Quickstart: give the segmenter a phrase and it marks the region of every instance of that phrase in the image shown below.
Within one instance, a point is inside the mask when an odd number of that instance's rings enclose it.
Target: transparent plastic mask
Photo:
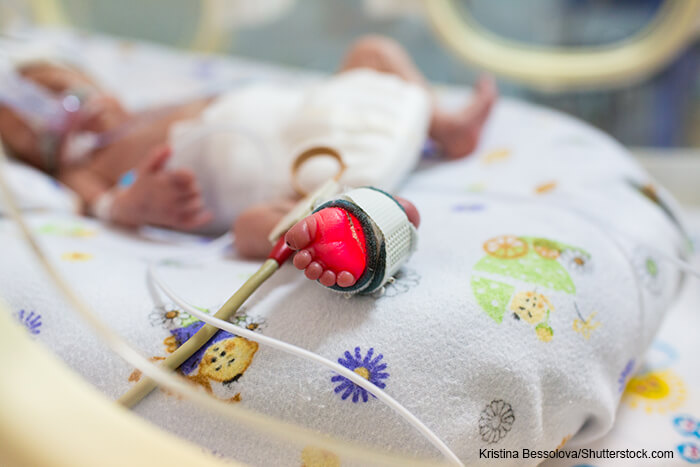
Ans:
[[[80,90],[70,90],[59,95],[53,94],[30,80],[24,78],[7,63],[0,63],[0,105],[10,108],[24,119],[39,139],[39,148],[42,159],[42,168],[51,173],[57,169],[59,153],[65,142],[66,152],[70,158],[75,159],[77,154],[83,154],[89,151],[89,147],[96,144],[96,139],[87,135],[74,135],[66,141],[66,137],[83,107],[85,92]]]

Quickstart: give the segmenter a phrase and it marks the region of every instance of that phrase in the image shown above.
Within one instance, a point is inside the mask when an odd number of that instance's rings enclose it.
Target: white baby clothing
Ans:
[[[356,69],[338,74],[321,82],[307,85],[269,82],[246,85],[220,96],[197,119],[177,123],[171,131],[170,140],[173,147],[172,167],[187,167],[193,170],[202,189],[205,204],[214,214],[214,221],[203,229],[209,232],[222,232],[230,228],[233,221],[243,210],[256,203],[294,196],[292,181],[292,162],[301,152],[315,146],[329,146],[339,152],[347,168],[340,180],[340,184],[352,187],[369,185],[390,191],[395,190],[417,163],[427,132],[430,114],[430,104],[425,90],[394,76],[366,69]],[[311,190],[332,177],[339,170],[337,162],[326,158],[315,158],[301,166],[298,181],[302,188]]]

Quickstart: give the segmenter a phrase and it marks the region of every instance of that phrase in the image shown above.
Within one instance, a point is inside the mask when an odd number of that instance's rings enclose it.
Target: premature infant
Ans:
[[[39,134],[18,111],[0,105],[0,137],[14,156],[49,173],[80,195],[86,212],[123,226],[157,225],[187,231],[222,231],[232,226],[238,251],[244,257],[259,258],[269,253],[268,232],[291,208],[298,195],[290,187],[289,176],[292,159],[305,146],[323,144],[339,149],[347,169],[340,181],[345,186],[373,185],[391,191],[416,164],[426,136],[432,138],[448,159],[467,156],[474,148],[497,94],[491,79],[480,80],[470,104],[452,113],[437,108],[427,89],[427,83],[403,49],[393,41],[379,37],[363,37],[348,52],[337,75],[301,90],[278,85],[254,84],[217,97],[193,101],[161,112],[132,114],[80,70],[47,62],[26,64],[17,69],[23,76],[59,97],[71,93],[81,95],[82,107],[53,145],[45,145],[46,135]],[[354,284],[358,271],[331,270],[314,260],[312,249],[306,248],[322,215],[318,214],[296,229],[291,242],[304,250],[294,262],[312,279],[318,279],[325,285]],[[106,136],[105,143],[76,159],[68,142],[72,136],[87,132]],[[252,149],[240,128],[254,126],[268,148],[265,153]],[[399,200],[413,225],[418,225],[418,212],[408,201]],[[132,170],[136,178],[128,187],[120,186],[119,181]],[[218,133],[207,132],[207,127],[224,126]]]

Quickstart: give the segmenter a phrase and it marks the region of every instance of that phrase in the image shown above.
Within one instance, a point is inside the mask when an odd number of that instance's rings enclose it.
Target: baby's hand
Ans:
[[[181,230],[189,230],[204,225],[212,219],[212,214],[205,209],[199,187],[193,173],[187,169],[168,170],[164,167],[171,154],[170,148],[165,146],[154,151],[137,171],[137,177],[133,184],[116,195],[112,209],[112,216],[115,222],[127,225],[135,226],[147,224],[161,226]]]

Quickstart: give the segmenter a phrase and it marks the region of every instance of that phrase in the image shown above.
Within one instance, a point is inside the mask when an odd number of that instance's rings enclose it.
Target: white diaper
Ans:
[[[339,151],[347,167],[340,182],[350,187],[372,185],[389,191],[394,190],[417,163],[429,123],[429,98],[423,89],[393,76],[363,69],[342,73],[319,83],[306,86],[268,82],[246,86],[223,95],[204,111],[200,118],[175,124],[169,137],[174,150],[172,166],[192,168],[201,186],[206,206],[214,212],[215,220],[205,228],[209,232],[225,231],[242,211],[253,204],[294,195],[291,179],[291,167],[295,157],[311,146],[330,146]],[[304,188],[311,189],[334,175],[338,170],[337,162],[329,158],[316,158],[305,163],[299,173],[298,183]]]

